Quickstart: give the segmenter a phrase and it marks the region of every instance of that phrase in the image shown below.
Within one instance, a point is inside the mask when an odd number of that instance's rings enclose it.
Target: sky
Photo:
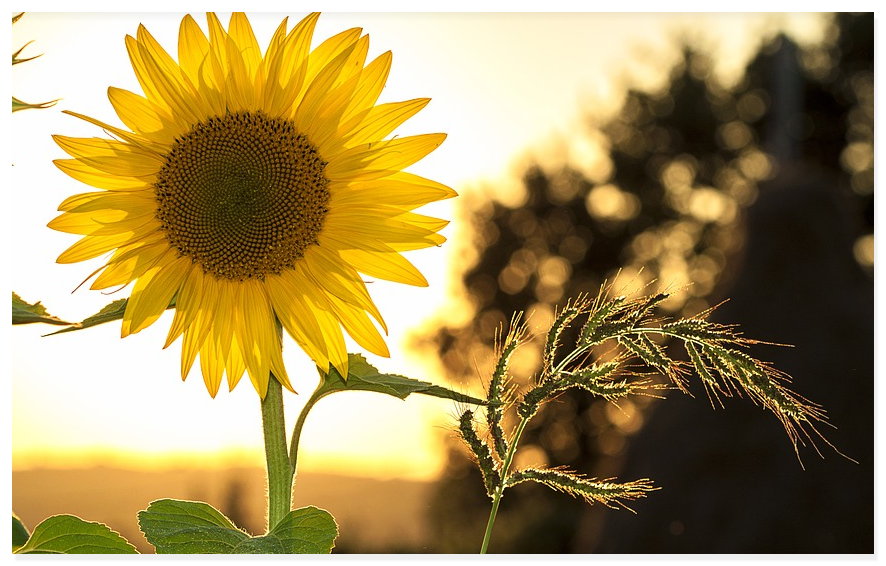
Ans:
[[[812,14],[476,14],[329,13],[320,17],[314,43],[348,27],[361,26],[371,36],[370,57],[392,49],[393,67],[381,102],[432,97],[430,105],[396,132],[401,135],[446,131],[447,142],[409,170],[452,186],[463,195],[474,193],[507,200],[520,164],[530,155],[546,164],[589,162],[602,157],[581,142],[583,107],[602,113],[615,110],[625,80],[654,86],[675,54],[670,38],[686,29],[719,58],[718,72],[729,82],[764,35],[780,25],[803,43],[821,37],[821,17]],[[39,466],[215,464],[244,463],[263,465],[259,399],[246,379],[231,393],[222,390],[214,400],[207,394],[197,368],[183,384],[179,376],[180,342],[161,350],[172,316],[168,313],[146,330],[121,341],[119,322],[53,337],[40,336],[54,329],[40,324],[10,329],[12,392],[12,464],[17,469]],[[60,112],[65,108],[119,125],[105,94],[110,85],[139,92],[122,40],[142,23],[173,54],[181,13],[28,14],[13,27],[12,47],[34,40],[22,55],[44,55],[12,70],[11,91],[28,103],[62,98],[53,109],[16,112],[10,119],[10,231],[11,235],[9,286],[30,302],[41,300],[51,313],[65,320],[82,320],[113,300],[127,296],[128,289],[109,296],[84,288],[71,292],[101,261],[60,266],[54,259],[77,238],[46,228],[64,197],[89,190],[55,168],[50,160],[65,157],[49,135],[102,136],[101,130]],[[455,403],[414,396],[405,401],[370,393],[341,393],[316,404],[302,433],[301,469],[432,479],[443,467],[443,438],[453,434]],[[461,250],[470,243],[458,199],[426,207],[419,212],[454,220],[442,233],[452,240],[441,247],[407,254],[426,275],[431,286],[418,288],[378,281],[368,286],[390,328],[391,359],[366,356],[382,370],[443,384],[439,366],[404,347],[409,335],[434,320],[456,321],[465,315],[454,274],[464,268]],[[284,358],[298,395],[285,395],[287,423],[290,427],[317,381],[316,370],[290,339],[284,343]],[[284,15],[294,24],[302,14],[248,14],[263,48]],[[479,386],[480,375],[475,383],[454,385],[466,389]]]

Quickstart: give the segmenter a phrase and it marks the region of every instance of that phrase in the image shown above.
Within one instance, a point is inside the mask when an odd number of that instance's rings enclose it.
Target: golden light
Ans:
[[[579,105],[591,97],[602,113],[619,107],[626,53],[638,43],[654,47],[654,66],[631,68],[639,83],[661,81],[668,61],[677,55],[669,47],[674,29],[704,29],[728,47],[729,56],[714,62],[711,72],[727,74],[753,52],[763,31],[777,28],[768,15],[619,14],[331,14],[321,16],[317,38],[359,25],[372,35],[372,57],[390,48],[395,56],[384,102],[431,95],[431,105],[409,123],[402,135],[428,131],[447,131],[450,139],[413,171],[453,186],[479,208],[486,197],[514,203],[525,197],[515,176],[517,158],[559,137],[552,161],[573,166],[599,184],[589,194],[586,208],[597,217],[620,222],[641,213],[638,197],[605,181],[613,170],[602,139],[589,138],[581,126]],[[118,325],[112,325],[45,339],[46,327],[15,328],[11,334],[13,467],[18,468],[112,463],[138,466],[243,462],[261,466],[258,408],[246,389],[209,400],[195,378],[182,384],[177,375],[178,351],[162,351],[163,331],[152,328],[121,342]],[[60,114],[60,109],[78,109],[106,120],[114,119],[104,91],[108,84],[139,91],[123,47],[123,37],[143,23],[173,52],[180,14],[27,14],[13,29],[13,46],[35,40],[32,50],[43,57],[13,70],[13,92],[24,100],[64,99],[55,109],[18,112],[10,118],[11,146],[11,221],[14,232],[12,287],[28,301],[42,300],[52,313],[67,320],[81,320],[128,291],[107,295],[73,290],[85,275],[81,267],[52,263],[71,240],[45,228],[61,197],[79,190],[52,167],[51,160],[61,156],[49,136],[60,131],[86,136],[99,135],[90,127]],[[305,430],[305,468],[430,479],[441,471],[451,406],[432,400],[398,401],[353,393],[319,403]],[[412,259],[431,281],[430,289],[402,289],[378,281],[369,285],[381,311],[388,314],[392,359],[371,359],[382,370],[443,382],[439,363],[430,363],[404,346],[411,331],[442,311],[449,322],[469,315],[453,279],[471,259],[471,237],[463,217],[445,232],[453,241]],[[537,272],[547,297],[554,298],[570,275],[569,263],[585,256],[588,241],[567,235],[552,258],[516,254],[491,284],[516,292]],[[295,347],[283,347],[300,395],[287,401],[287,420],[291,423],[317,377]],[[650,234],[634,246],[647,257],[667,250],[679,254],[687,240],[675,229],[660,243]],[[690,161],[673,163],[663,173],[667,187],[691,187],[694,174]],[[280,21],[280,14],[249,15],[263,47]],[[784,18],[781,25],[805,32],[810,42],[821,35],[817,19],[801,16]],[[762,179],[772,171],[763,154],[749,154],[740,161],[742,170]],[[740,119],[751,120],[768,104],[762,95],[748,94],[739,103]],[[637,291],[647,284],[646,276],[627,268],[615,286]],[[446,202],[421,212],[444,218],[455,218],[455,206]],[[721,204],[700,200],[695,206],[702,215],[712,216]],[[868,163],[861,147],[845,157],[855,168]],[[494,316],[481,325],[490,335],[503,320]],[[737,144],[743,136],[738,125],[723,136]],[[515,228],[523,234],[534,229],[530,217]],[[578,189],[564,178],[564,195]],[[150,407],[162,407],[163,419],[152,414]]]
[[[635,217],[640,211],[640,202],[636,195],[622,190],[611,184],[595,186],[588,194],[586,201],[586,206],[589,213],[597,218],[607,220],[624,221]]]

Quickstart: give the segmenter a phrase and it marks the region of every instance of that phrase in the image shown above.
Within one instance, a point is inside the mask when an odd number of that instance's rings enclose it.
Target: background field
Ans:
[[[254,535],[261,534],[265,525],[264,470],[259,468],[234,468],[222,470],[178,469],[150,472],[117,468],[96,467],[79,469],[39,469],[13,472],[13,507],[30,530],[46,517],[57,514],[75,514],[87,520],[106,523],[145,553],[154,552],[138,529],[136,515],[154,499],[167,498],[206,501],[222,511],[238,525]],[[311,505],[328,510],[338,521],[340,533],[335,552],[421,552],[427,550],[428,526],[425,514],[430,485],[426,482],[401,480],[383,480],[326,474],[299,473],[296,507]]]

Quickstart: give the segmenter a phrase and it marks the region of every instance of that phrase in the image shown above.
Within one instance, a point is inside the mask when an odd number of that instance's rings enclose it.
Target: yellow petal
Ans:
[[[213,399],[218,392],[221,381],[224,368],[224,361],[220,359],[217,346],[217,341],[210,335],[204,342],[200,350],[200,366],[205,386]]]
[[[182,284],[176,299],[175,315],[165,343],[163,347],[166,348],[174,342],[186,329],[191,328],[198,314],[203,299],[201,294],[203,290],[204,277],[203,270],[198,267],[194,267],[189,272]]]
[[[322,155],[331,155],[330,148],[337,148],[340,144],[338,132],[342,117],[359,83],[360,73],[368,48],[368,35],[359,38],[352,48],[342,53],[349,53],[333,84],[326,92],[321,103],[313,116],[306,114],[302,114],[303,131],[315,146],[319,148]]]
[[[305,272],[312,277],[314,283],[341,300],[367,311],[375,318],[387,333],[387,327],[381,314],[372,300],[363,281],[355,270],[341,259],[335,252],[327,250],[320,246],[311,246],[305,251],[304,262]]]
[[[157,262],[157,265],[146,272],[135,283],[124,314],[122,326],[122,337],[139,332],[157,320],[167,308],[190,270],[190,261],[183,258],[173,260],[175,252],[170,250],[166,257]]]
[[[426,106],[430,100],[429,98],[421,98],[403,102],[382,104],[374,107],[357,117],[351,119],[349,123],[343,125],[339,133],[341,137],[342,144],[352,145],[381,140],[391,133],[399,126]]]
[[[287,36],[278,54],[270,61],[265,98],[266,109],[271,116],[291,115],[291,109],[303,91],[304,80],[307,74],[308,58],[312,36],[319,14],[314,12],[302,20]],[[280,88],[273,88],[274,84]]]
[[[318,126],[315,122],[321,115],[329,101],[330,93],[355,46],[351,45],[325,67],[309,85],[295,112],[293,119],[298,127],[306,131],[310,129],[316,130]],[[333,125],[337,128],[337,124]]]
[[[345,151],[327,166],[326,173],[329,180],[351,181],[376,179],[402,169],[420,160],[438,147],[446,138],[446,134],[424,134],[360,145]]]
[[[268,80],[272,65],[274,68],[274,72],[278,71],[280,61],[278,55],[286,39],[286,33],[288,17],[285,17],[278,26],[270,41],[265,55],[259,63],[258,68],[255,74],[255,94],[256,100],[260,101],[261,108],[267,111],[269,103],[273,101],[274,97],[279,95],[280,86],[276,74],[272,80]],[[272,92],[269,96],[268,92],[269,88]]]
[[[394,175],[380,179],[355,183],[330,184],[330,210],[342,206],[368,207],[376,205],[383,205],[402,208],[408,210],[433,202],[458,196],[455,191],[444,185],[405,173],[401,172]]]
[[[181,373],[184,381],[197,355],[207,338],[218,306],[218,291],[215,279],[211,276],[203,276],[201,281],[200,298],[200,304],[191,324],[186,326],[183,335]],[[191,272],[201,272],[201,269],[195,269]]]
[[[73,178],[94,187],[113,191],[120,190],[130,191],[135,190],[144,190],[152,188],[144,179],[134,177],[115,175],[111,175],[85,164],[75,159],[57,159],[52,162],[62,171]]]
[[[411,212],[404,212],[390,219],[393,222],[400,222],[429,230],[433,232],[437,232],[448,225],[451,221],[436,218]]]
[[[446,238],[439,234],[431,234],[422,238],[409,241],[395,242],[387,242],[391,249],[398,252],[409,251],[439,246],[446,242]]]
[[[218,280],[219,300],[219,305],[228,305],[228,308],[219,307],[214,318],[214,325],[219,342],[220,354],[225,360],[229,354],[229,350],[234,338],[234,328],[237,324],[237,320],[235,311],[239,306],[239,301],[238,297],[239,289],[239,283],[227,280]]]
[[[381,218],[372,214],[352,213],[346,210],[343,212],[331,210],[324,221],[324,231],[339,238],[359,239],[376,239],[384,242],[397,243],[406,243],[412,241],[418,241],[437,232],[424,226],[419,226],[406,222]]]
[[[76,234],[109,235],[128,233],[135,239],[142,232],[159,229],[159,225],[156,221],[152,211],[144,211],[135,213],[123,210],[103,210],[85,213],[65,213],[57,217],[48,223],[48,227],[58,231]]]
[[[389,248],[390,252],[382,252],[358,249],[341,249],[339,252],[343,260],[347,262],[357,270],[367,275],[390,281],[398,282],[421,287],[428,286],[428,282],[420,272],[411,263],[398,253]]]
[[[187,119],[178,113],[178,105],[165,99],[164,90],[156,85],[155,78],[157,71],[154,65],[149,68],[144,59],[144,47],[134,38],[127,35],[125,41],[131,64],[145,96],[157,109],[163,113],[169,124],[173,124],[176,130],[182,132],[187,131],[188,127]]]
[[[58,211],[70,211],[75,209],[80,206],[88,204],[92,202],[98,198],[110,194],[104,191],[95,191],[97,192],[82,193],[70,196],[63,201],[58,207]]]
[[[202,344],[201,338],[201,330],[206,324],[201,324],[201,327],[193,326],[187,328],[183,333],[181,365],[181,377],[183,381],[187,378]],[[202,323],[201,316],[196,319]]]
[[[270,366],[271,372],[276,380],[281,383],[282,386],[294,393],[296,392],[291,383],[282,358],[282,352],[279,348],[272,352]]]
[[[163,164],[164,160],[161,155],[132,144],[101,138],[82,138],[57,135],[52,135],[54,141],[67,153],[73,157],[81,159],[86,158],[112,157],[146,163],[145,168],[153,171]]]
[[[250,22],[242,12],[234,12],[231,16],[228,30],[229,36],[234,42],[250,77],[254,76],[262,57],[261,51],[252,29]]]
[[[73,213],[83,213],[109,209],[115,209],[130,212],[153,212],[156,206],[155,198],[150,191],[128,192],[106,192],[102,191],[84,194],[75,195],[76,199],[68,198],[58,208]]]
[[[363,310],[354,307],[342,301],[333,295],[327,295],[328,302],[336,316],[350,336],[361,346],[371,352],[380,356],[389,357],[390,353],[383,338]]]
[[[351,28],[335,35],[325,40],[315,49],[310,54],[306,80],[309,83],[313,81],[329,63],[340,56],[342,52],[353,46],[353,45],[359,38],[362,32],[362,28]]]
[[[126,90],[113,87],[108,87],[108,97],[115,111],[122,122],[130,129],[158,143],[169,145],[173,142],[176,136],[186,131],[186,126],[172,119],[167,110],[159,107],[148,99]]]
[[[58,135],[53,135],[53,139],[64,151],[84,164],[108,174],[140,178],[146,178],[155,175],[163,164],[162,157],[152,152],[142,150],[130,144],[97,138],[76,138]]]
[[[305,301],[303,291],[308,281],[293,270],[282,275],[271,275],[266,278],[266,287],[276,315],[286,330],[316,364],[322,368],[329,368],[329,362],[325,340],[312,308]]]
[[[209,43],[205,35],[196,22],[190,15],[186,15],[182,20],[179,31],[178,54],[179,65],[194,85],[200,84],[201,68],[209,51]]]
[[[168,149],[166,139],[159,140],[153,140],[143,135],[129,132],[109,125],[99,120],[68,110],[64,110],[63,113],[73,116],[98,126],[110,134],[138,148],[138,149],[159,155],[165,155]]]
[[[303,289],[305,300],[319,326],[325,345],[330,364],[338,370],[342,376],[347,376],[348,362],[346,348],[339,320],[332,312],[325,295],[311,285],[306,285]],[[300,266],[296,265],[295,271],[301,272]],[[301,278],[307,278],[304,274],[300,273]]]
[[[226,373],[229,391],[233,391],[240,380],[246,369],[245,363],[236,338],[232,337],[229,354],[226,360],[225,373]]]
[[[253,78],[234,39],[229,36],[226,43],[226,50],[228,65],[228,71],[226,79],[226,89],[228,97],[228,110],[232,112],[243,110],[256,110],[256,101]]]
[[[227,83],[227,34],[221,24],[217,17],[214,13],[207,13],[207,17],[209,32],[210,52],[207,58],[208,62],[208,67],[207,71],[212,71],[209,75],[211,78],[211,84],[221,87]],[[221,93],[224,97],[227,94],[225,89],[221,89]]]
[[[206,114],[206,110],[201,108],[201,98],[194,93],[194,88],[172,59],[154,39],[143,26],[139,26],[136,49],[140,55],[140,67],[146,78],[152,82],[154,92],[158,93],[165,106],[169,108],[174,118],[189,125],[199,122]]]
[[[269,377],[271,352],[280,349],[269,299],[262,285],[258,281],[248,280],[241,284],[239,302],[240,307],[237,311],[240,323],[236,329],[241,331],[237,336],[238,343],[242,345],[248,374],[257,392],[263,397],[266,391]]]
[[[94,258],[122,245],[126,243],[132,238],[132,234],[128,233],[102,236],[86,236],[78,241],[59,256],[56,261],[59,263],[73,263]]]
[[[393,55],[389,51],[384,53],[371,62],[361,73],[360,80],[352,99],[343,115],[343,120],[348,120],[370,108],[375,104],[383,89],[389,74]]]
[[[169,248],[165,241],[151,240],[143,240],[134,245],[119,248],[113,253],[111,258],[102,269],[102,273],[94,280],[90,287],[94,290],[124,286],[135,280],[156,264],[157,262]]]

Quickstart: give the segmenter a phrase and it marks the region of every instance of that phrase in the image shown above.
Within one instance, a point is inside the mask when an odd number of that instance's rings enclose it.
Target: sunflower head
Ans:
[[[207,16],[208,34],[188,15],[181,22],[176,62],[141,25],[135,37],[126,36],[126,47],[143,94],[110,87],[109,99],[124,127],[116,127],[77,113],[69,113],[101,127],[113,138],[54,137],[71,158],[54,161],[63,172],[97,189],[65,199],[49,227],[83,236],[57,259],[64,264],[106,256],[91,285],[94,290],[133,284],[122,325],[123,337],[153,324],[174,299],[175,311],[166,346],[182,336],[182,379],[198,358],[208,391],[215,396],[224,375],[232,390],[245,372],[263,397],[271,374],[292,390],[281,356],[281,326],[321,368],[333,367],[348,375],[343,329],[361,346],[376,354],[389,355],[377,325],[386,331],[385,323],[368,293],[362,275],[414,285],[427,285],[425,279],[400,253],[443,243],[439,232],[448,222],[414,213],[419,206],[456,195],[448,186],[402,171],[438,147],[445,134],[392,137],[393,130],[428,104],[428,99],[377,104],[392,61],[388,52],[367,63],[368,37],[356,28],[339,33],[310,50],[317,14],[309,15],[290,30],[284,19],[262,53],[246,16],[234,13],[226,30],[214,13]]]
[[[281,273],[303,258],[306,248],[316,244],[328,209],[329,181],[324,175],[326,164],[315,147],[287,120],[269,117],[261,111],[231,113],[199,124],[174,142],[155,180],[157,206],[156,215],[171,245],[217,277],[238,280],[250,278],[262,279],[268,273]]]

